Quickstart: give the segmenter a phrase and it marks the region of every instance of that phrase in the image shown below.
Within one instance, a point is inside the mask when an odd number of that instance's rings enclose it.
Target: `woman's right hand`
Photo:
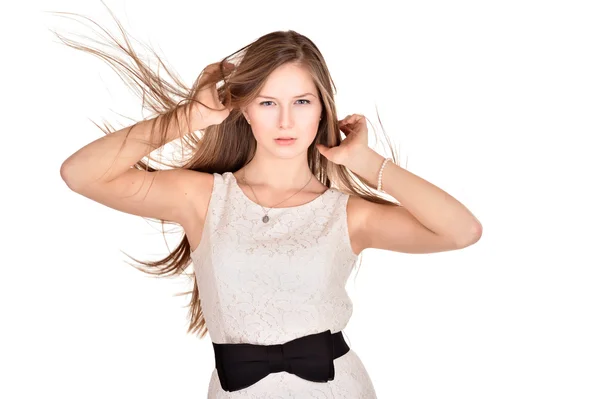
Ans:
[[[200,127],[197,130],[213,125],[217,125],[227,118],[231,110],[231,107],[224,107],[219,98],[216,85],[220,80],[221,74],[219,66],[221,62],[216,62],[205,67],[201,74],[197,87],[201,88],[194,96],[195,102],[192,103],[193,108],[193,112],[199,114],[199,119],[198,123]],[[236,65],[225,61],[224,66],[226,76],[235,68]]]

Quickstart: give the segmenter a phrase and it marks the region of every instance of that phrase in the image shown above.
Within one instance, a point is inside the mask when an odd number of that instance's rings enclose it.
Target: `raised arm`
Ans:
[[[193,102],[172,111],[178,115],[167,128],[167,135],[163,140],[158,133],[161,123],[165,123],[165,115],[139,122],[98,139],[81,148],[63,162],[60,170],[61,176],[71,190],[114,209],[140,216],[172,221],[180,223],[193,213],[191,189],[206,191],[212,186],[212,175],[183,169],[172,169],[155,172],[147,172],[132,167],[139,161],[157,148],[195,130],[200,130],[212,125],[221,123],[229,114],[230,110],[219,103],[215,85],[201,90],[196,97],[202,104]],[[210,75],[216,73],[216,64],[211,64],[206,69],[206,79],[213,79]],[[151,133],[155,124],[155,134]],[[201,104],[217,110],[212,110]],[[195,184],[190,184],[193,178]]]

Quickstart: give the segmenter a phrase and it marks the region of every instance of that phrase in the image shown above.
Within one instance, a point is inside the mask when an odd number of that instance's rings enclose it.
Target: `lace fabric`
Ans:
[[[222,174],[214,173],[214,183],[200,244],[191,254],[203,311],[210,339],[216,343],[247,343],[267,345],[283,343],[307,335],[331,329],[331,333],[344,330],[352,314],[353,305],[344,287],[357,259],[351,248],[347,224],[346,207],[349,195],[331,188],[310,202],[293,207],[273,208],[268,213],[271,220],[263,224],[264,209],[244,194],[231,171]],[[376,398],[372,383],[360,359],[352,349],[334,361],[335,377],[333,381],[322,383],[308,381],[286,372],[271,374],[250,387],[234,392],[222,391],[215,368],[210,378],[208,398]]]

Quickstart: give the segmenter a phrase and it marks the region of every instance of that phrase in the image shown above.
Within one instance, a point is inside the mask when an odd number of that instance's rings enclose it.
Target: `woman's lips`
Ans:
[[[291,139],[275,139],[276,143],[280,144],[281,145],[288,145],[292,144],[297,140],[293,138]]]

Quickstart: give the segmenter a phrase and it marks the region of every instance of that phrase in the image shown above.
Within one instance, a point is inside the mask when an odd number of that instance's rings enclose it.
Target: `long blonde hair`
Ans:
[[[339,128],[334,98],[336,89],[322,54],[310,39],[292,30],[268,33],[222,59],[220,65],[221,75],[214,78],[219,80],[207,81],[205,85],[217,85],[219,99],[226,106],[232,106],[230,114],[221,124],[210,126],[198,132],[192,132],[181,139],[182,150],[191,154],[178,164],[157,159],[148,154],[148,160],[170,168],[178,167],[208,173],[235,172],[248,163],[255,154],[257,143],[240,110],[252,101],[265,83],[270,73],[283,64],[294,63],[304,66],[312,77],[317,88],[324,112],[314,141],[307,149],[307,162],[313,174],[325,185],[376,203],[397,204],[382,197],[359,176],[351,173],[346,167],[332,163],[320,154],[315,144],[323,144],[329,147],[339,145],[342,139]],[[132,47],[126,31],[111,12],[124,38],[124,43],[120,42],[88,17],[72,13],[56,12],[63,16],[79,16],[95,24],[106,34],[108,43],[125,55],[125,58],[73,41],[53,31],[63,43],[72,48],[94,54],[110,65],[141,98],[143,108],[164,116],[166,122],[153,129],[153,134],[159,134],[161,146],[167,143],[167,127],[178,114],[174,111],[179,105],[192,102],[200,88],[200,74],[190,89],[164,63],[157,54],[152,51],[173,82],[163,79],[140,59]],[[198,288],[194,273],[186,274],[186,270],[192,261],[189,241],[185,233],[180,244],[164,258],[157,261],[142,261],[125,254],[143,266],[131,265],[137,269],[156,276],[188,275],[193,282],[193,289],[176,295],[191,295],[188,316],[190,322],[187,333],[195,333],[202,339],[207,332]],[[398,164],[398,156],[388,137],[383,130],[393,163]],[[140,159],[133,167],[141,170],[159,171]],[[109,126],[101,127],[96,124],[106,135],[115,131]],[[232,72],[225,67],[225,63],[233,63],[235,67]],[[151,219],[163,224],[174,224],[170,221]]]

